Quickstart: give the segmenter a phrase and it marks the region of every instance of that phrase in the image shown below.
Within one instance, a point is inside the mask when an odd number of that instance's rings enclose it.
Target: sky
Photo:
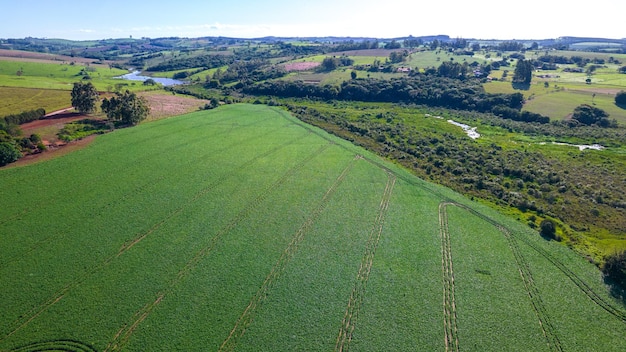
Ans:
[[[85,40],[132,37],[136,38],[224,36],[228,37],[253,38],[268,36],[290,37],[327,36],[391,38],[405,36],[448,35],[454,38],[500,39],[547,39],[566,36],[626,38],[625,20],[626,0],[603,0],[571,2],[550,0],[524,0],[520,1],[502,0],[431,0],[427,1],[407,0],[255,0],[140,0],[0,0],[0,10],[3,14],[0,24],[0,38],[22,38],[29,37]]]

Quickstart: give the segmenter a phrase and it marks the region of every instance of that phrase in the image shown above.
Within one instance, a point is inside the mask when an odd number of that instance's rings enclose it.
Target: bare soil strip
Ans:
[[[281,274],[298,250],[298,246],[302,241],[307,233],[325,209],[332,196],[336,191],[359,158],[357,157],[350,162],[323,196],[317,208],[301,226],[295,234],[292,240],[282,254],[244,311],[235,324],[229,335],[221,345],[219,351],[234,351],[239,339],[251,324],[257,308],[267,296],[274,283],[278,280]]]
[[[221,238],[233,229],[254,210],[258,208],[265,199],[281,185],[307,164],[311,160],[325,151],[331,144],[326,144],[321,147],[299,163],[290,169],[279,179],[263,191],[254,199],[249,203],[222,229],[211,238],[209,244],[203,248],[192,257],[164,289],[157,293],[154,301],[148,303],[133,315],[132,323],[124,325],[116,334],[104,351],[115,351],[122,350],[127,343],[138,326],[146,319],[159,303],[181,283],[198,264],[201,260],[211,253]]]
[[[386,213],[388,209],[396,178],[392,173],[387,173],[388,179],[379,207],[379,211],[369,235],[364,255],[363,255],[354,286],[350,296],[336,343],[335,351],[347,351],[352,338],[359,312],[364,299],[367,284],[373,263],[375,254],[382,234],[384,223]]]
[[[446,351],[459,351],[459,346],[457,322],[457,317],[454,288],[454,279],[450,237],[446,207],[454,203],[441,202],[439,206],[439,215],[440,233],[442,248],[442,262],[443,284],[443,302],[444,324],[444,345]]]
[[[224,181],[233,175],[237,171],[248,167],[253,163],[261,158],[266,157],[300,140],[303,137],[297,137],[254,157],[250,160],[242,164],[236,169],[225,175],[198,192],[193,198],[183,205],[158,222],[147,231],[139,234],[135,237],[124,244],[117,253],[108,257],[99,264],[86,271],[85,273],[69,283],[54,294],[48,300],[37,306],[33,307],[30,311],[25,313],[17,320],[13,324],[14,328],[5,335],[0,337],[1,341],[14,334],[26,326],[50,307],[60,301],[70,290],[79,286],[89,278],[104,269],[115,259],[119,257],[171,219],[195,202],[203,197]]]

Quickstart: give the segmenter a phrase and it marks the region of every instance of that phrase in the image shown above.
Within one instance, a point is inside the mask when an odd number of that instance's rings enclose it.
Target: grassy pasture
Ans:
[[[83,77],[80,72],[85,69],[90,70],[91,81],[99,91],[105,91],[113,87],[117,84],[128,84],[127,89],[136,90],[140,89],[145,90],[141,84],[113,78],[127,73],[127,71],[100,65],[89,65],[49,62],[33,62],[9,60],[3,60],[0,56],[0,87],[12,87],[65,90],[71,90],[74,82],[81,81]]]
[[[622,90],[612,84],[610,85],[595,84],[589,85],[582,83],[571,83],[576,79],[572,78],[565,78],[562,83],[561,79],[554,79],[548,80],[549,87],[544,86],[544,80],[538,79],[534,79],[529,90],[515,90],[510,82],[506,82],[496,81],[484,84],[485,90],[489,93],[510,93],[519,92],[523,94],[527,100],[523,109],[545,115],[557,120],[561,120],[567,118],[574,110],[578,105],[585,104],[593,105],[608,112],[611,118],[615,118],[618,122],[622,124],[626,123],[626,110],[620,107],[615,104],[615,95],[617,91]]]
[[[12,206],[0,207],[0,312],[0,350],[59,348],[70,350],[239,350],[445,350],[446,320],[458,326],[458,349],[482,351],[523,350],[554,350],[553,340],[566,350],[625,350],[624,305],[610,298],[596,268],[561,246],[544,240],[525,226],[443,188],[425,182],[355,146],[298,121],[282,110],[258,105],[228,105],[212,111],[197,112],[99,136],[87,149],[36,165],[0,170],[0,199]],[[451,301],[441,301],[445,286],[457,308],[454,317],[445,315]],[[443,261],[454,271],[443,274]],[[612,315],[600,305],[616,308]]]
[[[52,90],[34,89],[14,87],[10,88],[6,87],[0,87],[0,116],[18,113],[24,111],[34,110],[40,108],[44,108],[47,112],[51,112],[71,106],[71,98],[70,93],[66,90]]]

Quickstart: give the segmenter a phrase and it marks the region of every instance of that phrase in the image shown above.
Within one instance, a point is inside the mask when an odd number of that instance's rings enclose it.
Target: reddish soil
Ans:
[[[0,49],[0,57],[22,61],[31,62],[67,62],[88,63],[92,63],[97,60],[93,59],[50,54],[41,53],[15,50],[4,49]]]
[[[36,131],[42,128],[51,126],[56,125],[60,125],[61,127],[67,123],[87,118],[87,116],[76,112],[64,112],[60,113],[47,115],[47,117],[43,119],[34,121],[24,124],[20,125],[24,135],[28,135],[31,133],[36,133]]]
[[[95,139],[96,135],[92,135],[83,139],[74,141],[60,146],[50,148],[44,152],[35,154],[27,155],[21,158],[17,161],[13,163],[6,165],[7,168],[12,167],[24,166],[51,159],[68,154],[74,151],[79,150],[87,146]]]
[[[321,65],[320,64],[319,62],[296,62],[292,63],[284,64],[285,70],[290,71],[303,71],[310,70]]]
[[[48,149],[41,153],[24,156],[16,162],[4,167],[22,166],[57,157],[85,147],[91,143],[96,137],[96,134],[83,139],[66,143],[56,138],[56,133],[64,127],[67,123],[88,118],[94,119],[98,117],[84,115],[73,111],[73,108],[67,108],[49,114],[43,119],[34,121],[20,125],[24,136],[29,136],[34,133],[40,134],[44,143]],[[160,92],[148,92],[140,94],[148,100],[151,112],[147,120],[157,120],[196,111],[202,106],[208,102],[208,100],[202,100],[180,95],[173,95]]]

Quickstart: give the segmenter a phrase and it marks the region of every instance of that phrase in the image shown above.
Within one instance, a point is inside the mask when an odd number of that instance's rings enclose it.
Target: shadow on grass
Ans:
[[[513,88],[517,90],[528,90],[530,89],[530,85],[529,83],[525,83],[513,82],[512,85]]]
[[[611,295],[615,298],[619,300],[623,304],[626,306],[626,287],[621,286],[617,283],[609,278],[605,275],[604,278],[604,282],[609,288]]]

